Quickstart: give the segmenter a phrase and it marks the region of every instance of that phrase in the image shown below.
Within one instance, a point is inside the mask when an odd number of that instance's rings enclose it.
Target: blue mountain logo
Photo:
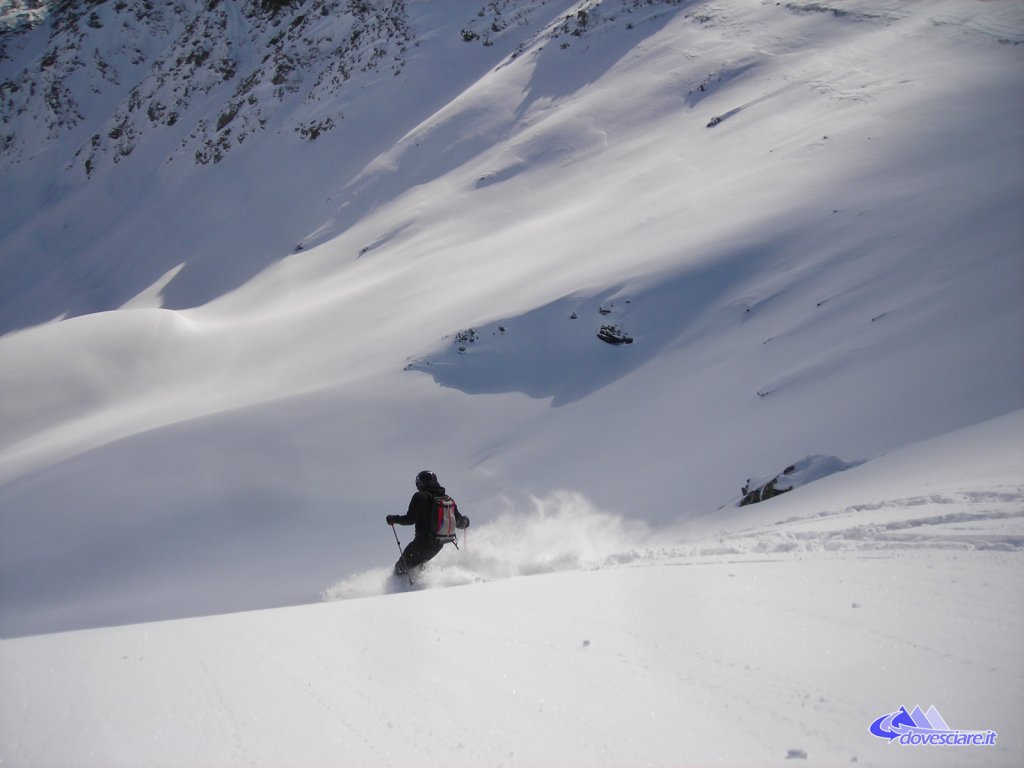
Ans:
[[[884,715],[873,722],[869,728],[871,735],[889,740],[889,744],[898,739],[900,744],[912,746],[993,746],[997,737],[996,731],[969,731],[950,728],[933,705],[924,713],[918,705],[910,713],[904,705],[895,712]]]

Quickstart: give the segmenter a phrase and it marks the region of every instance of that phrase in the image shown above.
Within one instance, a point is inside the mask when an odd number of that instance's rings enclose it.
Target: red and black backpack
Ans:
[[[438,543],[456,542],[457,538],[456,511],[457,507],[453,499],[446,495],[434,496],[432,501],[433,507],[431,517],[431,531]]]

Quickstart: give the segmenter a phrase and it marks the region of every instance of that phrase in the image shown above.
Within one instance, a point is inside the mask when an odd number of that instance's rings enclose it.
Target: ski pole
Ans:
[[[397,530],[396,532],[393,524],[391,526],[398,548],[400,556],[400,560],[405,568],[406,575],[409,581],[410,585],[414,585],[414,582],[404,557],[404,553],[397,535]]]

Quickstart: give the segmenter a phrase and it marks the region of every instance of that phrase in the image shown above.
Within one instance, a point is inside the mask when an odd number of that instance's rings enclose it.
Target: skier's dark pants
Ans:
[[[395,574],[403,574],[420,566],[436,556],[443,547],[443,543],[416,538],[406,547],[401,558],[395,563]]]

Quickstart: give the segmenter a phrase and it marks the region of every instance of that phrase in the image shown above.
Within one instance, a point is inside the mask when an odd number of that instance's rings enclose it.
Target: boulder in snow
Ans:
[[[633,338],[631,337],[615,325],[602,325],[597,334],[598,338],[610,344],[616,345],[629,344],[633,343]]]
[[[834,456],[815,455],[806,457],[787,467],[779,474],[769,478],[754,479],[748,478],[741,491],[742,497],[737,506],[743,506],[760,502],[785,493],[798,487],[830,475],[856,466],[862,462],[845,462]]]

